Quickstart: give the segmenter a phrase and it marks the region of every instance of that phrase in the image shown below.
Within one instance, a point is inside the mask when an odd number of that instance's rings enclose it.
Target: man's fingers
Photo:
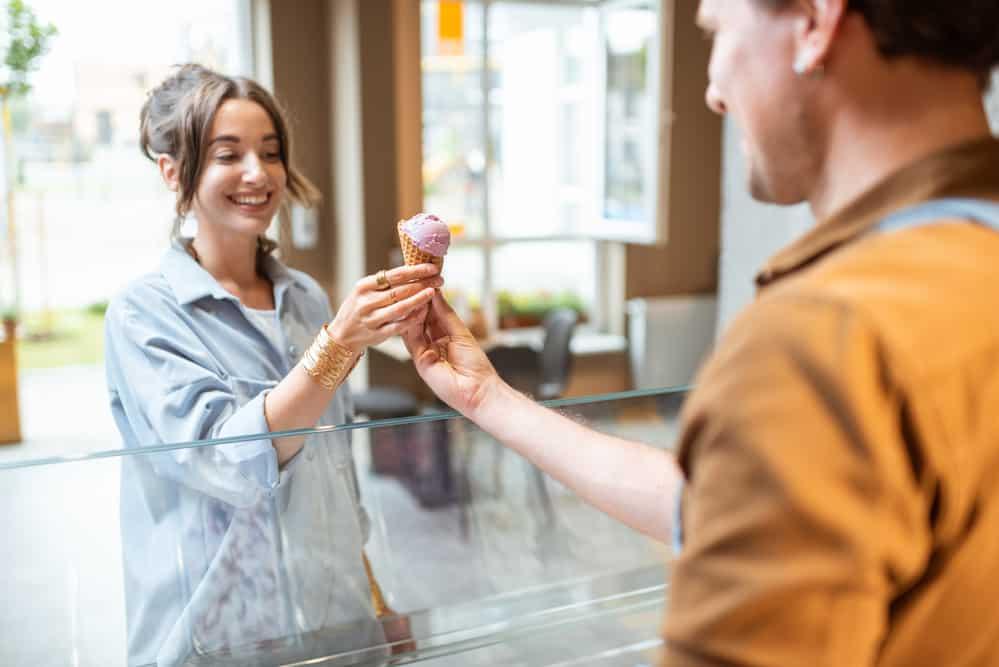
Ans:
[[[468,329],[464,323],[447,302],[439,290],[434,293],[431,304],[431,307],[434,318],[440,329],[447,334],[464,333],[468,333]]]
[[[405,328],[401,331],[400,336],[414,361],[418,359],[429,346],[420,327],[410,326]]]

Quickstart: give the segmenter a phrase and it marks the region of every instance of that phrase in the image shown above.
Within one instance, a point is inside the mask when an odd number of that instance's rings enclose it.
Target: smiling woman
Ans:
[[[319,192],[293,165],[287,124],[274,97],[253,80],[226,76],[197,65],[184,65],[151,92],[141,112],[141,150],[156,163],[166,187],[176,195],[174,238],[157,271],[132,282],[109,306],[106,319],[106,364],[112,411],[126,448],[343,424],[351,419],[351,400],[343,383],[366,348],[423,322],[431,296],[442,283],[433,264],[398,267],[383,273],[394,294],[390,301],[373,275],[360,280],[334,315],[322,286],[310,277],[281,264],[265,234],[286,197],[308,207],[318,202]],[[181,665],[197,652],[216,653],[345,626],[350,632],[328,636],[322,650],[347,651],[407,632],[397,623],[383,627],[376,617],[388,614],[363,553],[368,521],[358,502],[351,449],[344,432],[272,439],[129,459],[122,462],[122,535],[130,664]],[[190,214],[199,221],[193,239],[178,237],[180,223]],[[336,511],[314,512],[320,498]]]
[[[250,79],[217,76],[199,65],[187,65],[161,84],[142,107],[141,145],[144,155],[157,162],[169,188],[177,194],[174,232],[175,238],[186,215],[192,211],[200,177],[211,182],[228,177],[239,178],[243,164],[236,164],[236,158],[246,154],[257,160],[271,186],[280,188],[280,192],[264,191],[266,195],[274,194],[264,228],[270,223],[285,188],[293,199],[307,206],[316,205],[320,198],[319,191],[290,164],[291,141],[283,115],[276,101],[266,90]],[[181,104],[189,115],[185,121],[188,131],[183,132],[173,115]],[[252,195],[258,188],[251,181],[245,191],[239,191],[239,183],[223,187],[236,187],[228,194]],[[245,133],[245,145],[241,146],[241,132]],[[268,243],[266,250],[273,250],[273,244]]]

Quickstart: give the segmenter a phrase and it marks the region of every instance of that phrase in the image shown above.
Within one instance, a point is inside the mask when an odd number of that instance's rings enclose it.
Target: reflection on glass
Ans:
[[[654,167],[656,142],[648,140],[655,109],[653,97],[654,82],[650,78],[649,59],[652,52],[656,23],[656,10],[649,6],[607,11],[606,17],[606,45],[605,180],[603,202],[603,214],[606,219],[633,221],[648,220],[652,214],[648,209],[648,189],[653,185],[646,180]]]
[[[610,519],[465,420],[449,415],[402,424],[371,423],[354,427],[350,445],[343,430],[314,433],[316,455],[261,509],[274,530],[261,532],[258,513],[238,510],[246,528],[227,545],[250,561],[253,569],[230,568],[225,558],[212,563],[211,584],[232,594],[192,619],[199,647],[175,664],[227,666],[286,664],[328,658],[323,665],[383,665],[399,627],[409,626],[413,637],[395,643],[401,662],[424,660],[426,665],[552,664],[617,652],[638,664],[658,645],[665,595],[667,548]],[[125,466],[153,466],[168,456],[210,458],[238,444],[201,443],[168,453],[133,450],[111,457],[0,470],[0,503],[17,509],[0,517],[6,541],[0,560],[9,575],[0,612],[0,665],[124,665],[126,636],[118,489]],[[609,434],[667,448],[674,439],[682,393],[654,391],[565,402],[560,410],[572,419]],[[332,547],[370,532],[364,548],[399,624],[363,634],[331,600],[348,592],[367,597],[364,575],[344,571],[347,562],[327,557]],[[204,564],[164,542],[160,546],[181,579],[196,581]],[[307,493],[297,475],[317,475],[329,465],[330,487]],[[352,509],[357,488],[371,521],[359,523]],[[148,495],[152,512],[172,500],[164,490]],[[241,612],[267,627],[227,623]],[[202,530],[210,532],[217,517],[205,514]],[[228,625],[235,634],[223,637],[212,630]],[[357,461],[357,487],[349,465],[350,457]],[[326,523],[333,514],[338,522],[332,531]],[[344,653],[345,641],[357,649]]]

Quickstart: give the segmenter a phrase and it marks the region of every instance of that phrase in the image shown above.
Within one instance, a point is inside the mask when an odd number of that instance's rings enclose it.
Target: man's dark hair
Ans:
[[[974,72],[985,85],[992,70],[999,65],[999,0],[848,0],[848,10],[860,13],[873,32],[879,52],[887,58],[910,56]],[[761,4],[780,10],[796,0],[755,0]]]

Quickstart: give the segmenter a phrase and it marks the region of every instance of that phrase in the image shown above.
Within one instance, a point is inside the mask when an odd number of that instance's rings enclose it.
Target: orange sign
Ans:
[[[459,0],[438,0],[438,36],[439,50],[442,55],[460,55],[463,50],[463,3]]]

